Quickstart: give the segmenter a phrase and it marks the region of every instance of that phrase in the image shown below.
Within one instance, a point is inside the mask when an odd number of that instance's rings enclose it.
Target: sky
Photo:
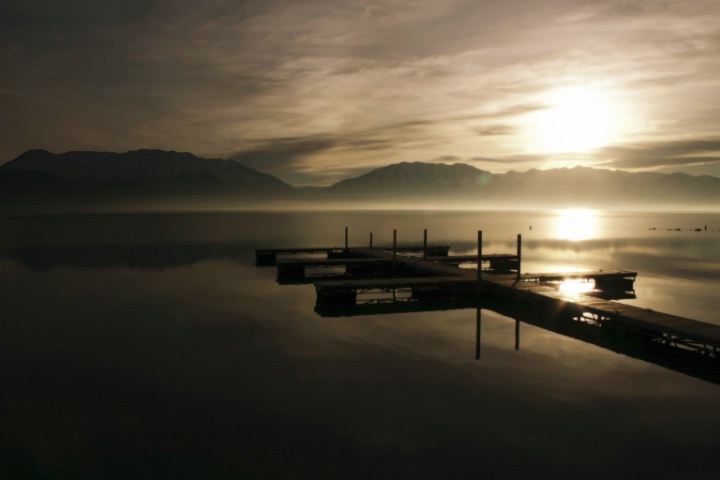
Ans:
[[[123,151],[151,148],[191,152],[201,157],[234,159],[296,185],[327,185],[395,162],[463,162],[494,173],[580,165],[634,171],[682,172],[720,176],[720,7],[718,0],[635,0],[611,1],[530,0],[261,0],[3,0],[0,4],[0,164],[38,147],[57,153],[76,150]]]

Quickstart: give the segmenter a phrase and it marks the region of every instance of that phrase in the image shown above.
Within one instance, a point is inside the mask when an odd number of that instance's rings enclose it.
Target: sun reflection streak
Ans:
[[[587,209],[569,209],[565,210],[558,210],[556,213],[554,235],[557,238],[574,241],[586,240],[596,237],[598,233],[598,220],[596,211]]]
[[[585,293],[593,291],[594,287],[594,282],[587,281],[581,280],[566,280],[558,285],[558,291],[567,297],[573,298]]]

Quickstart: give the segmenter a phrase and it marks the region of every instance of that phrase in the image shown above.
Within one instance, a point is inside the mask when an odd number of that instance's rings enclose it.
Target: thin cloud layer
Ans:
[[[450,158],[493,171],[581,164],[633,169],[692,168],[693,173],[713,172],[717,151],[664,155],[662,146],[701,144],[716,133],[720,104],[714,101],[720,86],[720,31],[716,1],[612,1],[527,0],[521,4],[496,0],[353,0],[265,1],[211,0],[200,3],[183,0],[117,1],[103,0],[7,0],[0,5],[0,162],[8,161],[29,148],[44,148],[52,151],[157,148],[188,151],[204,156],[232,158],[296,184],[327,184],[389,163]],[[562,95],[578,91],[591,93],[595,103],[575,110],[563,104]],[[604,133],[582,142],[583,132],[572,126],[573,114],[584,128]],[[592,121],[602,114],[610,116],[607,125]]]
[[[657,169],[658,167],[679,169],[683,167],[710,164],[720,164],[720,136],[715,138],[653,143],[642,143],[630,146],[615,146],[605,149],[604,154],[607,158],[607,165],[614,168],[623,169]]]

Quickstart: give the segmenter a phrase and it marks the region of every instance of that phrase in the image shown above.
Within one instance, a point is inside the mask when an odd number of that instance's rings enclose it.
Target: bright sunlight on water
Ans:
[[[565,209],[555,211],[555,215],[554,237],[560,239],[565,240],[578,241],[592,239],[598,236],[599,222],[597,211],[588,209]]]
[[[567,298],[571,299],[585,293],[592,292],[595,286],[594,282],[590,281],[567,279],[560,283],[558,287],[559,291]]]

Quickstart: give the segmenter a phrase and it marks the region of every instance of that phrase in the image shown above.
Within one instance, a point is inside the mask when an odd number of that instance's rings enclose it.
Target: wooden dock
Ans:
[[[697,352],[717,359],[720,346],[720,326],[611,301],[587,294],[565,294],[552,285],[568,280],[594,282],[596,290],[611,290],[626,291],[632,288],[638,272],[622,270],[600,270],[580,272],[519,273],[520,247],[517,255],[509,254],[480,255],[479,263],[477,255],[448,256],[449,246],[437,246],[432,256],[428,247],[362,248],[256,249],[258,265],[271,259],[285,277],[305,278],[305,267],[344,267],[346,271],[342,278],[315,281],[317,311],[334,313],[348,311],[362,304],[410,302],[426,303],[455,301],[466,306],[470,300],[489,297],[496,301],[521,304],[536,311],[609,330],[620,330],[637,334],[656,342]],[[300,259],[294,258],[277,260],[278,255],[296,255],[302,253],[325,253],[327,258]],[[505,269],[482,269],[483,264],[501,261]],[[477,263],[482,270],[459,268],[460,263]],[[400,253],[423,253],[422,257],[398,255]],[[356,273],[371,273],[372,278],[364,277]]]
[[[342,258],[353,255],[360,248],[352,247],[304,247],[296,248],[277,248],[255,249],[256,259],[256,265],[261,266],[275,266],[279,256],[290,256],[320,254],[326,254],[328,258]],[[428,246],[409,246],[395,247],[396,252],[408,254],[421,254],[425,253],[428,256],[447,256],[450,247],[446,245],[430,245]],[[394,246],[383,246],[373,248],[378,251],[392,251]]]
[[[488,275],[482,278],[483,290],[510,300],[524,302],[569,316],[574,320],[593,324],[602,327],[620,328],[642,334],[665,343],[700,350],[704,353],[716,357],[720,346],[720,326],[715,325],[652,310],[601,299],[582,294],[566,295],[554,288],[538,283],[521,282],[507,276],[496,277]]]
[[[522,281],[534,281],[540,283],[560,282],[568,280],[583,280],[588,281],[590,280],[604,282],[634,282],[638,272],[622,270],[597,270],[595,271],[583,271],[543,273],[527,273],[519,275]]]
[[[431,271],[424,274],[417,268],[406,269],[412,265],[405,261],[400,263],[394,262],[388,255],[382,255],[387,250],[381,249],[375,249],[355,248],[342,251],[342,255],[333,251],[328,257],[299,258],[299,253],[285,258],[276,258],[273,263],[277,266],[278,278],[279,283],[303,283],[315,277],[334,276],[368,276],[372,277],[385,276],[392,276],[391,270],[405,270],[405,276],[436,275],[437,266]],[[508,254],[482,255],[481,263],[488,265],[487,271],[498,272],[511,272],[516,266],[516,256]],[[452,265],[456,266],[468,263],[470,256],[441,256],[427,257],[425,260],[435,263]],[[549,276],[546,280],[544,277],[537,281],[553,281]],[[409,249],[404,252],[415,253],[414,249]],[[477,264],[477,254],[472,261]],[[337,269],[344,269],[343,273],[338,273]],[[311,253],[316,253],[318,249],[312,249]],[[453,267],[451,271],[455,272],[457,268]],[[258,263],[269,264],[260,260]],[[376,251],[381,255],[375,255]],[[416,263],[411,267],[417,267]],[[313,273],[308,272],[313,269]]]

